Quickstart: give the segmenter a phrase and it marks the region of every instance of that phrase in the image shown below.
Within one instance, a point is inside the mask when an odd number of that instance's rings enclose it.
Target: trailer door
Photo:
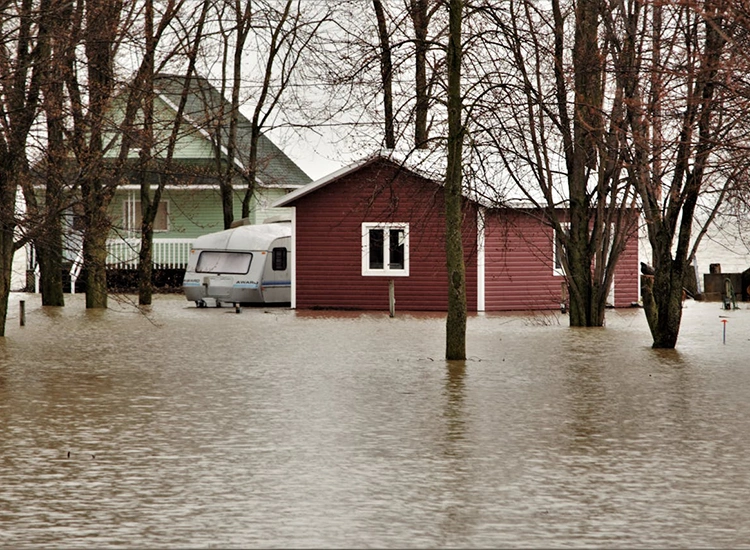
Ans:
[[[264,302],[269,303],[291,303],[291,267],[290,238],[286,237],[275,240],[270,250],[265,253],[266,257],[262,283],[262,291]]]

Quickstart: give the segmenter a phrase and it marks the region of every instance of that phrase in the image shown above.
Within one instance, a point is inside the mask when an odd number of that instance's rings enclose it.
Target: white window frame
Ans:
[[[363,276],[374,276],[405,277],[409,276],[409,223],[402,223],[364,222],[361,227],[362,258],[361,265],[361,272]],[[388,239],[390,234],[390,230],[402,230],[404,233],[404,255],[403,268],[390,268],[390,248],[388,244]],[[384,231],[384,238],[383,249],[384,257],[383,268],[374,269],[370,267],[370,231],[375,229]]]
[[[558,268],[558,258],[561,258],[561,250],[559,250],[559,242],[557,229],[553,229],[552,256],[552,260],[553,276],[565,276],[565,271],[561,260]],[[565,231],[569,231],[570,227],[570,222],[561,223],[561,226]]]

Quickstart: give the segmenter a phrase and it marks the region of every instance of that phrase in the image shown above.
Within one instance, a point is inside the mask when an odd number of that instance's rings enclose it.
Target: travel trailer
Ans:
[[[231,303],[237,310],[244,304],[273,304],[291,303],[291,222],[284,220],[255,225],[241,225],[222,231],[205,235],[196,239],[191,249],[182,286],[187,300],[195,302],[197,307],[207,307],[212,301],[218,308],[224,303]]]

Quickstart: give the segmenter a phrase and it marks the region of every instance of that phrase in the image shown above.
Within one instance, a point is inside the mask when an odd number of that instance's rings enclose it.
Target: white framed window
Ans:
[[[135,200],[128,200],[123,203],[124,215],[124,230],[140,232],[141,228],[142,216],[141,201]],[[169,230],[169,202],[165,200],[161,200],[158,209],[157,214],[154,220],[154,225],[153,230],[156,232],[165,232]]]
[[[564,276],[565,274],[563,263],[564,248],[562,244],[562,240],[557,230],[554,230],[553,249],[553,274],[556,276]],[[562,228],[565,232],[569,231],[570,223],[561,223]]]
[[[409,223],[362,223],[362,276],[409,276]]]

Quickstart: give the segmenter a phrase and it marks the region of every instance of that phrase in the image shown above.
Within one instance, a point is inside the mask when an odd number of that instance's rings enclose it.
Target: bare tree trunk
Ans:
[[[110,227],[106,209],[95,204],[88,208],[86,228],[84,232],[83,249],[84,267],[86,274],[86,309],[92,309],[107,308],[108,300],[106,265],[107,252],[106,243]]]
[[[62,126],[62,111],[63,91],[62,80],[54,79],[54,75],[50,75],[50,80],[45,100],[45,111],[47,115],[48,145],[47,180],[44,204],[45,212],[44,229],[40,237],[34,240],[40,271],[40,286],[43,306],[65,306],[63,288],[63,232],[61,216],[65,205],[65,189],[62,170],[65,154],[64,136]]]
[[[141,246],[139,252],[138,275],[138,302],[140,306],[151,305],[153,292],[153,222],[159,203],[155,201],[151,202],[150,192],[147,189],[144,193],[144,187],[150,186],[148,181],[141,183],[141,202],[143,217],[141,225]]]
[[[669,249],[665,249],[664,245],[670,246],[672,239],[665,233],[659,238],[661,251],[655,251],[654,258],[655,275],[642,289],[642,296],[644,304],[644,311],[652,336],[654,348],[662,348],[671,349],[676,346],[682,317],[682,297],[685,266],[673,261]],[[665,261],[670,267],[664,267]]]
[[[426,63],[428,46],[427,33],[429,24],[428,5],[428,0],[410,0],[410,13],[413,24],[415,36],[415,90],[416,94],[415,109],[415,148],[420,149],[427,148],[428,134],[427,125],[429,106]]]
[[[570,300],[570,326],[600,326],[604,316],[597,314],[598,296],[594,295],[592,283],[592,254],[589,243],[591,205],[588,190],[588,171],[597,168],[597,145],[602,126],[602,115],[601,64],[598,43],[599,0],[581,0],[576,7],[575,40],[573,50],[575,105],[573,123],[573,150],[568,153],[572,157],[569,163],[568,184],[570,204],[570,228],[568,245]]]
[[[268,48],[262,85],[257,95],[251,123],[250,147],[243,176],[246,183],[246,187],[242,203],[242,218],[249,217],[252,202],[257,186],[257,178],[259,170],[259,142],[262,132],[270,115],[278,105],[282,95],[290,84],[290,78],[310,40],[322,22],[313,22],[306,37],[301,37],[300,32],[305,26],[301,21],[301,12],[299,8],[292,14],[293,0],[286,0],[278,19],[273,24]],[[275,75],[278,82],[274,90],[273,83]]]
[[[47,221],[43,237],[37,241],[35,247],[40,270],[40,288],[43,306],[54,306],[59,307],[64,306],[63,279],[62,275],[63,269],[63,247],[62,240],[63,234],[59,213]]]
[[[33,240],[40,271],[40,288],[43,306],[64,306],[63,278],[63,237],[62,214],[67,202],[67,195],[64,181],[63,170],[66,153],[63,118],[64,114],[64,78],[66,49],[70,48],[67,29],[71,8],[49,5],[40,12],[40,52],[45,65],[41,87],[44,93],[43,106],[47,127],[47,164],[46,187],[44,197],[44,218],[41,222],[45,228]],[[40,211],[32,185],[26,194],[27,208],[31,205],[34,210]]]
[[[86,4],[86,31],[84,47],[88,64],[87,71],[89,82],[89,141],[85,161],[85,169],[89,172],[80,183],[85,212],[86,226],[84,232],[83,256],[86,273],[86,308],[107,308],[106,243],[110,226],[107,211],[115,190],[117,170],[105,169],[103,165],[105,112],[109,109],[114,87],[114,43],[117,38],[122,5],[121,0],[88,0]]]
[[[5,332],[11,283],[13,257],[14,253],[15,211],[15,183],[9,176],[8,171],[4,166],[0,166],[0,337],[5,336]],[[7,159],[7,150],[2,150],[0,154],[0,164]],[[4,144],[0,143],[0,148],[5,149]]]
[[[145,175],[152,160],[151,148],[154,140],[154,70],[153,57],[161,32],[176,13],[165,14],[160,23],[160,30],[155,37],[153,33],[153,7],[150,0],[148,4],[149,11],[147,15],[147,36],[152,37],[147,44],[147,57],[144,61],[143,68],[145,91],[143,99],[144,121],[144,132],[147,142],[141,152],[141,173],[140,192],[142,208],[141,243],[139,254],[139,305],[148,305],[152,304],[153,284],[153,229],[164,188],[170,178],[173,158],[191,85],[191,79],[194,75],[196,58],[203,38],[203,31],[210,0],[204,0],[196,26],[190,49],[187,53],[188,64],[178,106],[168,142],[165,162],[161,169],[157,186],[152,198],[150,191],[150,185]]]
[[[42,297],[42,305],[60,307],[65,305],[63,289],[63,231],[61,215],[65,204],[64,199],[65,190],[62,184],[62,177],[58,170],[60,163],[51,159],[53,149],[59,149],[58,145],[52,145],[57,138],[52,138],[53,132],[49,132],[50,161],[48,165],[48,169],[44,208],[45,218],[42,222],[43,228],[33,241],[37,256],[40,272],[40,289]]]
[[[143,88],[142,93],[143,127],[141,148],[139,152],[139,167],[141,214],[141,246],[139,252],[138,275],[138,300],[140,306],[151,305],[153,292],[153,235],[154,221],[158,212],[162,185],[158,185],[156,196],[152,202],[148,171],[152,164],[152,149],[154,145],[154,67],[155,47],[158,40],[154,35],[154,13],[152,0],[146,0],[144,8],[145,27],[144,25],[146,50],[142,64],[142,79],[137,80],[136,85]]]
[[[462,119],[461,65],[462,59],[461,32],[463,13],[463,0],[449,0],[449,40],[447,54],[448,84],[448,151],[445,190],[446,216],[446,254],[448,274],[448,311],[446,325],[446,360],[466,360],[466,333],[467,313],[466,278],[463,254],[462,229],[462,160],[464,129]]]
[[[395,148],[394,117],[393,112],[393,98],[392,85],[393,71],[391,49],[384,9],[381,0],[373,0],[373,4],[376,15],[381,54],[380,58],[381,74],[383,89],[384,121],[385,139],[385,147],[391,150]]]
[[[229,116],[229,125],[226,146],[226,164],[222,164],[222,152],[220,146],[226,122],[223,102],[215,125],[216,131],[215,139],[217,144],[216,155],[220,176],[219,181],[224,225],[224,229],[229,229],[234,221],[234,205],[233,186],[234,176],[236,172],[235,161],[237,154],[237,137],[240,102],[240,90],[242,83],[242,69],[245,43],[252,24],[254,3],[249,2],[243,7],[240,2],[235,2],[233,7],[234,15],[234,25],[230,31],[235,33],[234,37],[231,79],[231,104]],[[222,68],[222,90],[226,88],[227,82],[226,68]],[[226,61],[229,51],[229,42],[225,39],[223,57]]]

